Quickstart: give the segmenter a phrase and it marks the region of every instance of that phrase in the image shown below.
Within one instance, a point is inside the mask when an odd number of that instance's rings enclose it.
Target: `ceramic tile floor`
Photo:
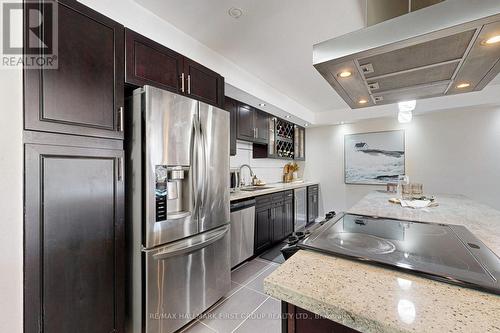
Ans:
[[[278,300],[266,295],[263,290],[263,280],[280,265],[260,258],[256,258],[251,261],[244,264],[236,269],[232,273],[232,278],[231,291],[222,299],[201,317],[181,332],[184,333],[244,333],[249,332],[281,333],[281,321],[280,317],[281,309],[281,304]]]

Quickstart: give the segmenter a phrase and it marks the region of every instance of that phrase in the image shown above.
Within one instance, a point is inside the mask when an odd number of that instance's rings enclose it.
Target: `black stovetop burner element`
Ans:
[[[463,226],[416,222],[345,214],[340,213],[338,217],[326,223],[315,231],[307,238],[297,244],[299,248],[316,250],[330,254],[386,265],[409,271],[435,279],[500,294],[500,259],[478,239]]]

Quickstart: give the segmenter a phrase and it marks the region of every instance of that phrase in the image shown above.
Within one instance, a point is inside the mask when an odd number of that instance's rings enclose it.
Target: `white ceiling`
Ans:
[[[312,1],[294,0],[134,0],[139,4],[175,26],[252,74],[314,112],[318,112],[347,107],[347,105],[312,66],[312,44],[362,28],[364,24],[365,0],[316,0]],[[232,7],[242,8],[243,14],[238,20],[230,17],[227,10]]]
[[[296,0],[133,0],[137,3],[213,50],[248,72],[316,114],[315,124],[333,123],[385,116],[396,112],[396,105],[380,106],[358,110],[351,110],[341,98],[312,66],[312,45],[317,43],[364,27],[364,21],[366,0],[316,0],[312,1]],[[243,14],[238,20],[230,17],[227,10],[232,7],[242,8]],[[425,111],[433,111],[435,105],[439,104],[441,97],[429,100]],[[258,102],[253,96],[247,96],[247,103]],[[444,98],[440,104],[449,105],[450,99]],[[472,100],[481,101],[481,91]],[[236,96],[231,97],[241,97],[242,92],[235,88]],[[491,83],[500,84],[500,75]],[[467,100],[466,94],[456,101]],[[489,103],[493,102],[488,92]],[[499,94],[496,102],[500,103]],[[265,110],[275,114],[273,110]]]

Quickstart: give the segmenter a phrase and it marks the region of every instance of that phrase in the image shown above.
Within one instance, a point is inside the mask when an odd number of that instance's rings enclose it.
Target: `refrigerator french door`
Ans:
[[[130,270],[128,326],[131,332],[160,333],[171,333],[184,326],[226,294],[230,287],[229,198],[229,112],[192,99],[149,86],[135,90],[129,104],[130,116],[127,120],[127,198],[131,228],[129,232]]]

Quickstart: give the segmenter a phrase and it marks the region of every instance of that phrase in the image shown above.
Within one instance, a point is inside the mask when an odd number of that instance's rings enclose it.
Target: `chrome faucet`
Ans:
[[[248,168],[250,172],[251,182],[252,182],[255,175],[253,171],[250,166],[251,165],[246,164],[242,164],[239,169],[240,179],[241,179],[240,184],[240,186],[244,186],[245,185],[242,179],[241,174],[241,170],[245,167],[247,167]]]

